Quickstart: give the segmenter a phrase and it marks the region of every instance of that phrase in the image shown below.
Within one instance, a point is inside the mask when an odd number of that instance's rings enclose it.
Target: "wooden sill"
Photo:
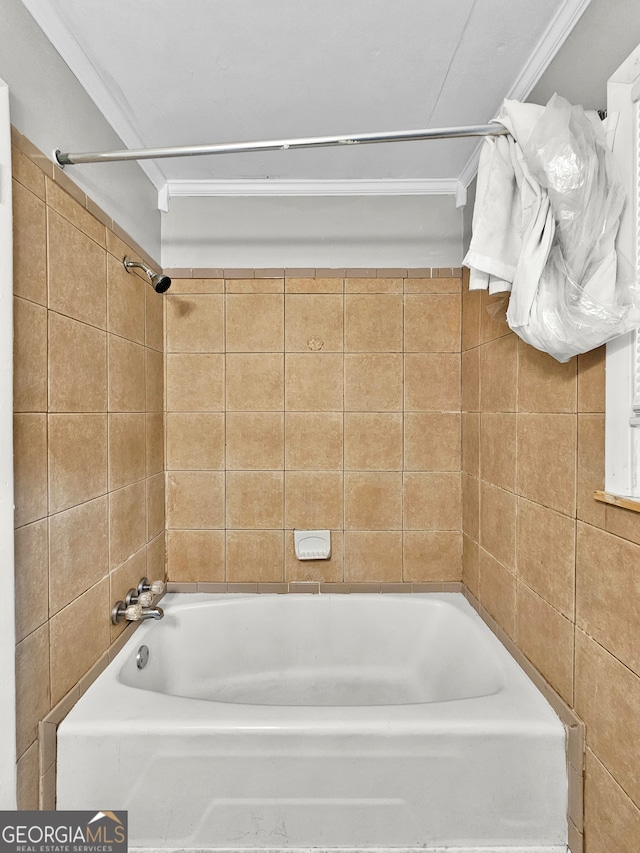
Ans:
[[[640,513],[640,499],[633,499],[626,497],[619,496],[598,490],[594,492],[594,499],[601,502],[623,508],[632,511]]]

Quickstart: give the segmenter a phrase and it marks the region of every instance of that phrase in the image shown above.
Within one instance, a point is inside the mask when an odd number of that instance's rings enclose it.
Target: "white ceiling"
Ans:
[[[525,98],[590,0],[265,0],[22,0],[128,148],[225,142],[487,123],[505,97]],[[388,181],[440,181],[440,188],[470,181],[474,171],[475,140],[450,140],[161,160],[144,166],[159,190],[167,181],[266,180],[345,181],[368,178],[382,187]],[[76,151],[72,136],[58,141],[61,150]]]

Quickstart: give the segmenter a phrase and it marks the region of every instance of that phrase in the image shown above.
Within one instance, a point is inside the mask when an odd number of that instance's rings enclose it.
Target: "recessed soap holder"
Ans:
[[[331,552],[331,541],[330,530],[294,530],[294,542],[296,558],[299,560],[324,560],[329,559]]]

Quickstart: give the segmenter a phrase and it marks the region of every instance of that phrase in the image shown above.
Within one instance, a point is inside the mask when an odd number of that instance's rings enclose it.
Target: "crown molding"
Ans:
[[[565,0],[543,34],[505,98],[524,101],[538,81],[591,1],[592,0]],[[460,174],[459,181],[464,187],[468,187],[477,172],[482,140],[475,148]]]
[[[55,8],[49,0],[22,0],[24,5],[76,77],[103,116],[128,149],[147,147],[145,142],[138,134],[98,72]],[[137,161],[156,189],[160,190],[166,181],[165,175],[155,161]],[[66,146],[60,145],[65,150],[73,150]]]
[[[171,198],[180,197],[313,197],[366,196],[452,195],[456,197],[457,206],[460,206],[460,200],[466,197],[466,190],[456,178],[444,179],[349,179],[327,180],[323,179],[283,180],[169,180],[159,191],[159,209],[167,210]]]

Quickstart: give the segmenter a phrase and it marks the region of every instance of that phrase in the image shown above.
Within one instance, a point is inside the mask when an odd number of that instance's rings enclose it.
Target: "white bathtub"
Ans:
[[[129,809],[130,846],[163,849],[389,848],[534,853],[566,852],[567,783],[564,728],[547,702],[459,593],[416,595],[166,595],[164,620],[144,624],[58,727],[58,809]],[[144,643],[150,651],[148,666],[138,670],[135,653]]]

